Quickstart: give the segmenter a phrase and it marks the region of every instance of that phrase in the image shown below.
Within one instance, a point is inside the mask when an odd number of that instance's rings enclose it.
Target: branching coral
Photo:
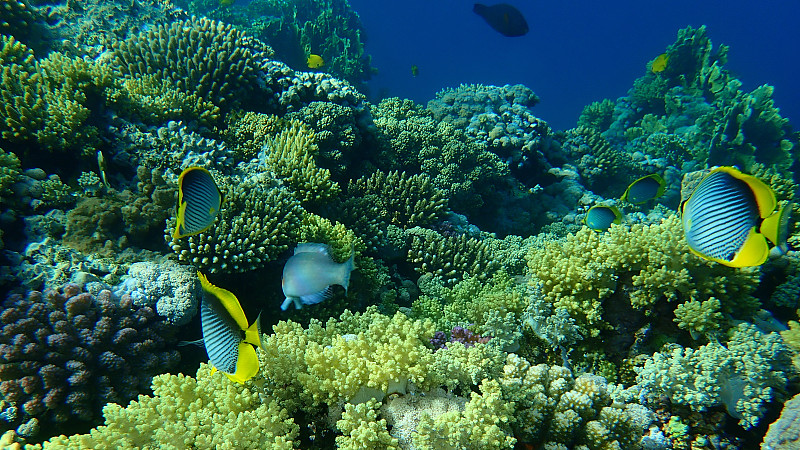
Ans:
[[[441,191],[432,185],[429,176],[421,174],[413,175],[395,171],[387,173],[377,171],[369,177],[363,177],[349,183],[347,191],[349,196],[369,196],[376,201],[385,211],[385,215],[391,224],[404,228],[428,225],[437,221],[447,208],[447,200]]]
[[[159,24],[115,45],[115,65],[123,76],[134,78],[144,75],[154,75],[179,91],[196,95],[226,110],[231,109],[257,87],[257,76],[262,67],[263,59],[270,53],[267,47],[230,26],[203,18],[194,18],[187,20],[177,21],[169,25]]]
[[[45,115],[46,105],[43,96],[43,87],[41,83],[41,73],[38,69],[33,53],[29,48],[12,37],[0,35],[0,99],[2,99],[2,108],[0,108],[0,136],[7,140],[23,140],[30,139],[41,128]]]
[[[729,414],[739,419],[742,426],[749,428],[758,424],[775,392],[780,392],[785,386],[791,367],[788,350],[777,333],[764,334],[752,325],[742,323],[733,330],[728,341],[723,344],[712,342],[697,349],[677,347],[668,353],[656,353],[646,361],[637,378],[640,386],[651,395],[666,395],[674,402],[690,406],[693,410],[700,411],[719,405],[725,405]]]
[[[261,172],[242,178],[230,180],[230,184],[222,187],[226,194],[226,202],[213,226],[203,233],[179,239],[172,238],[173,222],[165,229],[165,238],[180,260],[212,272],[236,272],[256,269],[274,259],[295,242],[304,211],[291,192],[278,184],[271,174]]]
[[[153,396],[140,396],[126,407],[111,403],[103,409],[105,424],[84,435],[58,436],[45,443],[46,449],[91,448],[159,448],[163,449],[206,448],[230,449],[253,448],[292,449],[294,440],[299,433],[299,428],[285,409],[273,399],[263,395],[255,384],[242,385],[232,382],[202,363],[195,378],[182,375],[160,375],[153,378],[152,384]]]
[[[485,242],[463,234],[455,236],[444,236],[434,231],[418,227],[406,231],[412,238],[411,248],[408,253],[408,259],[414,264],[417,271],[422,274],[429,273],[441,278],[447,283],[454,284],[466,276],[473,276],[479,279],[484,279],[492,275],[499,267],[499,263],[493,258]]]
[[[596,233],[585,227],[578,232],[558,241],[552,241],[531,249],[528,255],[528,265],[531,272],[542,284],[545,299],[558,308],[565,308],[570,315],[593,336],[598,334],[597,325],[602,324],[602,304],[613,296],[623,294],[634,308],[649,308],[664,297],[668,300],[705,300],[712,296],[720,300],[723,310],[740,314],[752,313],[757,302],[751,294],[758,281],[758,269],[735,270],[700,259],[689,252],[683,234],[681,222],[677,216],[671,216],[654,225],[612,226],[607,233]]]

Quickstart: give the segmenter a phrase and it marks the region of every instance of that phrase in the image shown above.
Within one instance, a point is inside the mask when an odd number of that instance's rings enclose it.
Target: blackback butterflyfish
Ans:
[[[336,263],[331,257],[329,248],[326,244],[312,243],[300,243],[296,248],[293,256],[289,258],[284,267],[282,281],[282,288],[285,295],[285,300],[281,305],[281,309],[286,310],[292,302],[298,310],[304,305],[309,305],[318,303],[331,296],[331,285],[341,285],[347,291],[351,272],[354,267],[354,251],[345,263]]]
[[[320,55],[314,54],[310,54],[307,59],[307,66],[310,68],[314,69],[319,68],[325,65],[325,61],[324,60]]]
[[[618,208],[614,206],[598,205],[594,205],[588,210],[584,219],[584,223],[591,229],[598,232],[607,231],[611,226],[611,224],[621,224],[622,215]]]
[[[651,65],[651,71],[654,73],[658,73],[662,72],[666,69],[670,56],[666,53],[662,53],[654,59]]]
[[[666,182],[659,174],[652,174],[640,178],[631,183],[623,194],[620,200],[635,204],[642,204],[659,197],[663,195],[666,187]]]
[[[521,12],[514,6],[504,3],[489,6],[477,3],[475,3],[473,9],[474,12],[480,16],[494,29],[503,35],[509,37],[517,37],[525,35],[529,30],[528,24]]]
[[[785,248],[788,231],[788,215],[791,208],[785,205],[778,209],[774,191],[762,181],[735,168],[726,166],[713,169],[697,185],[689,197],[681,206],[682,221],[685,234],[690,250],[698,256],[730,267],[744,267],[762,265],[768,258],[770,251],[768,241],[780,248]]]
[[[203,294],[201,305],[201,321],[203,336],[203,340],[211,365],[235,382],[242,383],[251,378],[258,372],[259,365],[255,347],[261,347],[260,314],[254,323],[249,326],[243,310],[236,296],[231,292],[211,284],[203,274],[198,272]]]
[[[214,222],[224,200],[224,196],[217,186],[210,172],[202,167],[188,167],[181,172],[178,183],[179,190],[178,195],[177,222],[172,238],[178,238],[198,234],[210,228]]]

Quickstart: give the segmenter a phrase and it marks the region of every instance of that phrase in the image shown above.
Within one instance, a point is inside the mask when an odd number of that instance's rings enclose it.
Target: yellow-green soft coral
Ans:
[[[721,306],[720,301],[712,297],[704,301],[690,300],[677,306],[675,310],[675,317],[674,321],[679,325],[677,326],[690,332],[693,338],[697,339],[702,335],[712,331],[718,329],[723,318],[723,314],[719,310]]]
[[[46,105],[43,96],[43,87],[41,81],[41,74],[32,51],[13,37],[0,35],[0,99],[3,103],[0,107],[0,136],[7,140],[30,140],[41,127],[44,121]]]
[[[626,293],[632,306],[638,309],[649,308],[662,298],[672,301],[679,300],[705,300],[712,296],[719,299],[725,312],[752,312],[757,302],[751,295],[759,279],[759,269],[733,269],[704,260],[691,254],[685,241],[680,219],[674,215],[652,225],[636,224],[632,226],[614,225],[606,233],[597,233],[585,227],[576,233],[531,249],[528,255],[528,269],[542,285],[544,297],[557,308],[565,308],[579,325],[586,327],[591,335],[597,335],[602,324],[602,304],[617,294]]]
[[[503,400],[501,387],[497,380],[482,380],[480,387],[481,394],[473,392],[463,411],[450,411],[433,419],[428,416],[423,416],[412,439],[416,448],[432,448],[444,450],[469,449],[512,449],[516,441],[511,432],[509,423],[514,412],[514,405]]]
[[[276,390],[288,389],[309,402],[334,404],[350,401],[362,390],[389,392],[396,391],[403,392],[408,381],[425,385],[434,358],[433,353],[426,345],[434,332],[433,322],[412,320],[400,313],[390,317],[379,314],[376,308],[372,307],[362,314],[344,313],[339,320],[331,319],[324,329],[318,321],[312,321],[307,330],[292,322],[281,322],[273,328],[275,333],[264,340],[265,355],[263,372],[268,384]]]
[[[299,435],[299,428],[289,416],[287,411],[274,400],[264,395],[252,384],[243,385],[231,382],[220,373],[213,373],[210,366],[202,363],[195,378],[182,375],[160,375],[153,378],[153,397],[141,396],[126,407],[110,403],[104,407],[105,424],[84,435],[64,436],[55,437],[44,444],[44,449],[93,448],[128,448],[161,449],[209,448],[226,449],[255,448],[292,449],[294,439]]]
[[[377,419],[379,404],[375,399],[371,399],[366,402],[356,405],[347,403],[341,419],[337,421],[337,427],[344,435],[336,437],[337,448],[343,450],[367,450],[371,449],[394,450],[398,449],[398,440],[390,435],[387,429],[386,419]]]

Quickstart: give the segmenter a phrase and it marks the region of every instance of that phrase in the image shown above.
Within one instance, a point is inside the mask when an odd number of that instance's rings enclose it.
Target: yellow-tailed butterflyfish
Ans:
[[[584,223],[591,229],[598,232],[606,231],[610,228],[612,224],[621,224],[622,215],[618,208],[614,206],[596,205],[590,208],[584,219]]]
[[[664,194],[666,183],[662,177],[656,174],[651,174],[636,180],[630,184],[620,199],[626,201],[632,204],[643,204]]]
[[[310,68],[314,69],[319,68],[325,65],[325,61],[324,60],[320,55],[314,54],[310,54],[308,58],[307,59],[307,66]]]
[[[282,281],[282,288],[285,295],[285,300],[281,305],[281,309],[286,310],[293,302],[297,310],[301,308],[303,304],[309,305],[319,303],[330,296],[330,286],[335,285],[341,285],[347,291],[350,275],[354,265],[354,251],[345,263],[337,263],[332,258],[327,245],[315,243],[300,243],[296,248],[293,256],[288,259],[284,267]]]
[[[658,56],[653,61],[651,65],[651,71],[654,73],[658,73],[663,72],[666,68],[670,57],[667,53],[663,53]]]
[[[690,196],[681,206],[683,228],[690,250],[700,257],[732,267],[744,267],[762,265],[767,259],[770,252],[768,240],[778,247],[784,248],[788,230],[788,207],[784,206],[776,212],[777,203],[774,191],[759,179],[731,167],[719,167],[712,170],[696,187]]]
[[[201,233],[211,227],[223,202],[224,198],[209,171],[200,167],[190,167],[183,170],[178,180],[179,190],[178,200],[177,223],[172,238],[180,238]]]
[[[253,377],[258,371],[259,366],[255,346],[261,347],[260,314],[254,323],[249,326],[241,305],[235,295],[231,292],[213,285],[208,280],[202,273],[198,272],[203,294],[201,305],[201,321],[203,336],[203,340],[211,365],[235,382],[241,383]]]

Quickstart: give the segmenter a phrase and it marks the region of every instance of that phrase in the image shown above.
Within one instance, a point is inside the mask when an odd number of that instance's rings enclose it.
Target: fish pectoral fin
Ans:
[[[258,359],[254,347],[250,344],[243,341],[239,343],[239,351],[236,366],[236,370],[233,374],[225,373],[228,378],[235,382],[242,384],[257,374],[259,368]]]
[[[332,290],[329,285],[320,291],[312,294],[308,294],[300,297],[301,304],[309,305],[319,303],[331,297],[332,295]]]
[[[761,265],[766,261],[769,255],[769,248],[765,236],[752,229],[741,249],[736,254],[732,260],[723,264],[733,267],[748,267]]]

